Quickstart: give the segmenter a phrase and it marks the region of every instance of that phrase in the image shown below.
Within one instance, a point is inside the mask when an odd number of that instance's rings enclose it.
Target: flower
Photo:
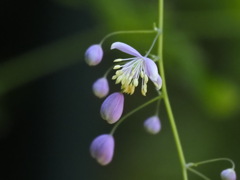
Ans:
[[[98,163],[102,165],[106,165],[110,163],[113,157],[114,151],[114,139],[112,135],[107,134],[103,134],[95,138],[92,142],[90,146],[90,153],[92,157],[96,159]]]
[[[148,132],[152,134],[157,134],[161,129],[161,124],[158,116],[152,116],[145,120],[144,125],[144,126],[147,131]]]
[[[135,87],[137,87],[139,83],[138,79],[139,79],[140,75],[142,79],[141,92],[144,96],[145,96],[147,92],[147,87],[148,77],[153,82],[156,87],[157,91],[161,88],[162,84],[162,80],[159,74],[158,75],[158,70],[156,65],[153,60],[150,59],[146,57],[144,57],[136,50],[132,47],[124,43],[120,42],[116,42],[111,45],[111,49],[117,49],[123,52],[131,55],[135,57],[124,59],[117,59],[113,61],[116,62],[126,62],[122,65],[115,65],[113,68],[117,70],[115,74],[111,79],[116,80],[116,84],[120,83],[121,81],[121,88],[123,92],[129,94],[133,94],[135,90]]]
[[[112,124],[119,120],[121,116],[123,111],[124,101],[124,97],[122,93],[116,92],[108,96],[103,103],[100,110],[101,117],[105,120],[110,124]]]
[[[101,45],[97,44],[93,44],[95,45],[92,45],[86,50],[85,55],[85,59],[86,63],[90,66],[94,66],[99,64],[101,62],[103,55],[103,51]]]
[[[95,81],[92,87],[94,95],[100,98],[101,98],[105,97],[108,93],[109,91],[109,87],[107,79],[104,77],[102,77]]]
[[[221,179],[224,180],[236,180],[236,173],[233,169],[229,168],[230,169],[226,169],[221,172]]]

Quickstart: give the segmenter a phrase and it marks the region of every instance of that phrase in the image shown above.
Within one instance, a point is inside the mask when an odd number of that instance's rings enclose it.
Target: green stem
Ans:
[[[182,147],[176,125],[171,107],[167,91],[165,77],[163,62],[163,32],[162,33],[159,37],[158,46],[159,44],[158,53],[159,58],[160,56],[159,65],[158,63],[161,75],[163,84],[162,85],[162,93],[169,119],[173,134],[177,149],[181,165],[182,169],[183,179],[186,180],[188,179],[186,166],[185,165],[186,163]],[[161,29],[163,31],[163,12],[164,4],[163,0],[159,0],[159,29]]]
[[[128,113],[119,120],[112,129],[110,133],[112,135],[113,135],[119,125],[127,118],[136,112],[145,107],[148,105],[149,105],[154,102],[162,98],[162,96],[160,95],[148,101],[140,106],[139,106]]]
[[[110,37],[118,34],[131,34],[140,33],[145,34],[150,33],[154,33],[157,31],[155,30],[132,30],[130,31],[119,31],[113,32],[107,35],[103,38],[99,44],[102,45],[105,40]]]
[[[203,174],[196,170],[189,167],[188,166],[188,170],[197,175],[205,180],[210,180],[210,178],[209,178]]]
[[[148,56],[152,50],[158,38],[161,33],[161,30],[159,29],[155,29],[157,30],[157,34],[154,39],[151,45],[151,46],[145,56],[145,57],[149,57]]]
[[[194,167],[204,164],[206,164],[219,161],[227,161],[231,163],[232,167],[232,169],[235,169],[235,164],[231,159],[227,158],[214,158],[216,159],[212,159],[199,162],[195,163],[189,163],[188,167],[191,167],[196,166]]]
[[[108,75],[113,68],[115,66],[110,66],[112,67],[108,68],[103,77],[107,78]]]

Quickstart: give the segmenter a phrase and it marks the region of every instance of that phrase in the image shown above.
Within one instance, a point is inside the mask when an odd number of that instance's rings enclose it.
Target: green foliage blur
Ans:
[[[103,61],[98,67],[88,67],[84,61],[84,54],[88,46],[99,42],[108,33],[121,30],[137,30],[152,29],[154,23],[158,23],[158,2],[154,0],[123,0],[119,1],[101,0],[40,0],[34,1],[24,0],[20,1],[1,1],[2,21],[0,75],[0,142],[1,147],[0,156],[4,171],[0,175],[0,179],[12,180],[16,179],[33,180],[148,180],[162,179],[167,180],[181,179],[180,165],[170,125],[167,118],[164,106],[161,106],[160,115],[163,130],[155,136],[150,135],[145,132],[142,124],[145,119],[153,114],[154,104],[132,116],[120,126],[115,135],[116,144],[113,162],[106,167],[102,167],[91,158],[89,152],[89,145],[96,136],[110,131],[112,127],[102,120],[99,115],[99,109],[102,101],[94,97],[92,93],[92,83],[104,74],[114,59],[124,55],[116,51],[110,51],[110,44],[116,41],[121,41],[131,45],[137,49],[143,54],[147,51],[155,35],[139,34],[118,35],[108,39],[103,45],[105,53]],[[194,162],[220,157],[229,157],[235,161],[237,175],[240,170],[239,166],[240,158],[239,152],[240,132],[240,69],[240,0],[201,1],[181,0],[165,1],[164,16],[164,61],[169,95],[187,161]],[[142,97],[138,88],[133,96],[126,95],[124,114],[128,112],[157,94],[149,86],[148,97]],[[226,161],[202,166],[197,168],[213,180],[220,179],[220,171],[231,166]],[[189,180],[196,180],[201,179],[189,171]],[[119,90],[111,81],[111,92]],[[157,53],[156,46],[152,53]]]

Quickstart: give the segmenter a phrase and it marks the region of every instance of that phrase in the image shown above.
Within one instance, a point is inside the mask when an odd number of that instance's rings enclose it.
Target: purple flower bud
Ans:
[[[105,97],[108,93],[109,91],[109,87],[107,79],[104,77],[102,78],[100,78],[94,82],[92,89],[93,89],[93,92],[95,95],[96,96],[100,98],[101,98]]]
[[[85,59],[86,63],[90,66],[94,66],[100,63],[102,59],[103,55],[103,51],[101,45],[97,44],[95,44],[91,46],[86,50],[85,55]]]
[[[122,93],[117,92],[108,96],[103,103],[100,110],[101,117],[105,120],[110,124],[112,124],[119,120],[121,116],[123,111],[124,101],[124,97]]]
[[[92,142],[90,148],[90,152],[92,157],[96,159],[98,163],[102,165],[106,165],[110,163],[113,157],[114,151],[114,139],[112,135],[107,134],[103,134],[95,138]]]
[[[224,180],[236,180],[236,174],[234,170],[230,168],[229,169],[223,170],[221,173],[221,179]]]
[[[148,132],[152,134],[157,134],[161,129],[161,124],[159,119],[158,116],[152,116],[145,120],[144,125],[144,126],[147,131]]]

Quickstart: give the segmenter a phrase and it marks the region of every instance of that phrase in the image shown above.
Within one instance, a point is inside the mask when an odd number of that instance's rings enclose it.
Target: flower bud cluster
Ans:
[[[120,123],[122,121],[127,117],[141,108],[153,102],[154,101],[148,102],[134,110],[121,119],[124,108],[124,93],[131,95],[135,92],[136,88],[141,87],[141,95],[146,96],[148,89],[148,82],[151,81],[154,85],[159,94],[158,101],[161,98],[169,98],[166,96],[160,96],[160,90],[162,86],[162,79],[158,71],[158,68],[154,60],[150,59],[149,55],[161,31],[157,28],[155,29],[158,33],[153,42],[149,50],[144,57],[138,51],[129,45],[121,42],[116,42],[111,45],[111,49],[116,49],[131,56],[130,58],[119,58],[112,61],[117,64],[112,67],[115,73],[112,77],[116,84],[121,84],[121,92],[114,92],[109,95],[109,84],[106,75],[96,80],[92,86],[92,90],[95,96],[99,98],[106,98],[101,105],[100,112],[101,118],[110,124],[117,123],[110,134],[102,134],[96,137],[92,142],[90,146],[90,154],[99,164],[104,166],[108,164],[112,161],[114,153],[115,143],[113,133]],[[102,43],[109,35],[104,38],[100,44],[93,44],[85,51],[85,61],[90,66],[96,66],[102,61],[103,55]],[[158,110],[156,114],[149,117],[144,121],[143,126],[148,133],[155,135],[161,131],[161,122],[158,115]],[[225,169],[221,172],[220,176],[222,180],[236,180],[237,176],[234,170],[235,164],[231,161],[233,165],[232,168]],[[202,164],[212,162],[219,160],[227,159],[228,158],[221,158],[197,163]],[[190,163],[185,166],[184,172],[192,166],[197,166],[197,164]],[[207,179],[204,175],[192,169],[191,171],[205,179]],[[175,137],[178,148],[181,156],[181,146],[178,139]],[[173,127],[173,135],[177,134],[173,123],[171,123]],[[160,107],[158,102],[157,109]],[[183,158],[182,162],[184,163],[185,159]],[[162,48],[161,44],[159,48]],[[160,66],[162,63],[160,60]],[[119,123],[115,122],[119,121]]]
[[[130,95],[134,93],[136,87],[138,86],[140,77],[142,79],[141,88],[141,93],[145,96],[147,92],[147,85],[149,78],[153,83],[158,91],[162,85],[162,80],[158,72],[157,66],[154,61],[142,55],[136,50],[132,47],[124,43],[117,42],[112,44],[111,49],[117,49],[135,57],[126,59],[117,59],[113,62],[120,62],[122,65],[119,64],[114,66],[113,70],[117,70],[115,75],[111,79],[116,80],[116,84],[121,83],[122,92],[115,92],[108,95],[109,91],[109,84],[106,75],[98,79],[93,83],[92,88],[93,93],[96,97],[101,98],[106,98],[103,102],[100,109],[100,114],[103,120],[110,124],[113,124],[120,120],[123,112],[124,106],[124,93],[130,94]],[[114,151],[114,144],[115,146],[114,138],[112,134],[103,134],[96,137],[92,142],[90,148],[91,157],[95,158],[100,165],[106,165],[110,163],[113,157]],[[102,48],[100,44],[94,44],[87,49],[85,53],[85,59],[86,63],[90,66],[95,66],[99,64],[102,60],[103,56],[103,52]],[[157,134],[161,128],[161,124],[158,116],[154,116],[147,118],[143,125],[147,131],[152,134]]]

